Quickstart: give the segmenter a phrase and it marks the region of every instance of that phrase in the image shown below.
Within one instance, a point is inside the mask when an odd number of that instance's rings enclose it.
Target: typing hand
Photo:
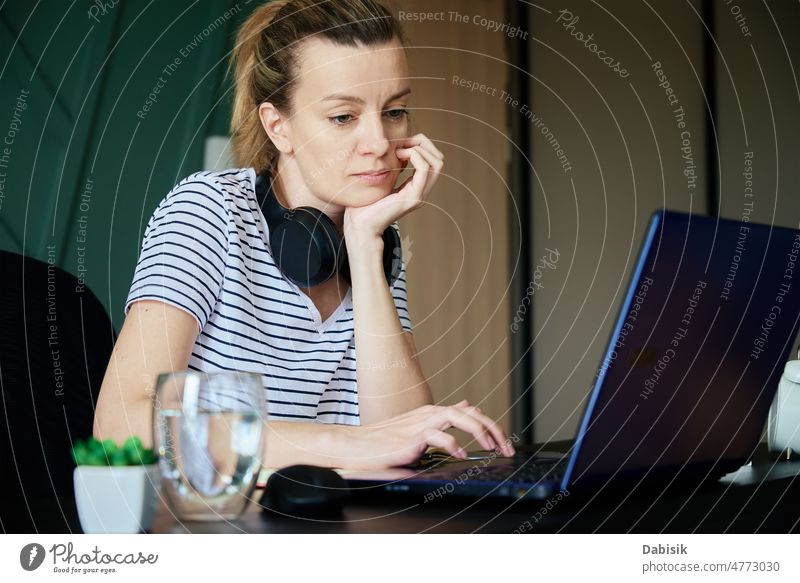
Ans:
[[[463,460],[469,457],[453,436],[444,432],[453,426],[473,435],[483,449],[497,450],[500,455],[514,456],[514,449],[504,431],[499,425],[465,400],[453,406],[427,405],[377,424],[350,428],[350,438],[348,460],[351,467],[362,469],[379,469],[406,465],[417,461],[429,446],[441,448],[456,459]]]

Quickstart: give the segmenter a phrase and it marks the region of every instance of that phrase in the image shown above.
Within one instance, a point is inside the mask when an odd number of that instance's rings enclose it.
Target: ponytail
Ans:
[[[233,102],[230,129],[233,153],[236,166],[243,167],[255,167],[258,172],[267,167],[277,152],[262,127],[258,114],[259,102],[256,77],[259,73],[264,74],[264,66],[259,67],[258,59],[264,35],[268,26],[289,0],[276,0],[258,7],[242,25],[237,34],[232,56],[227,69],[235,68]]]

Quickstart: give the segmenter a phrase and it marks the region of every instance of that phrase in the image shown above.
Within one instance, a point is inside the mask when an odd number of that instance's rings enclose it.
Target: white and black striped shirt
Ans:
[[[352,294],[350,289],[336,311],[323,323],[311,299],[281,274],[272,257],[267,226],[254,194],[255,171],[252,167],[214,172],[197,172],[176,185],[158,206],[146,228],[142,248],[126,303],[125,314],[134,301],[146,299],[161,300],[186,311],[196,318],[200,331],[192,350],[189,368],[203,371],[232,370],[262,374],[270,418],[358,425],[359,417]],[[391,290],[403,330],[410,331],[404,264]]]

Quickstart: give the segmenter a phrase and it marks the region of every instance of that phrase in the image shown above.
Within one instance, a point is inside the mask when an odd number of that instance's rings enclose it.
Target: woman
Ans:
[[[153,381],[159,372],[189,368],[207,371],[225,369],[255,371],[263,376],[268,404],[266,467],[300,463],[349,468],[383,468],[413,462],[431,445],[462,458],[466,453],[445,429],[457,427],[473,434],[480,447],[513,456],[513,448],[499,426],[466,401],[450,406],[435,406],[417,359],[407,310],[404,269],[390,278],[383,263],[384,252],[396,220],[422,205],[442,169],[443,156],[424,134],[408,136],[409,79],[399,25],[384,7],[371,0],[286,0],[271,2],[255,10],[239,31],[232,61],[236,68],[232,132],[237,168],[222,172],[199,172],[183,180],[163,199],[148,225],[127,305],[127,316],[104,379],[95,420],[95,435],[120,439],[132,433],[150,441]],[[311,207],[325,214],[345,243],[349,268],[316,285],[303,285],[287,277],[282,255],[256,193],[258,175],[262,195],[275,197],[283,208]],[[414,171],[408,180],[394,189],[398,175],[410,163]]]

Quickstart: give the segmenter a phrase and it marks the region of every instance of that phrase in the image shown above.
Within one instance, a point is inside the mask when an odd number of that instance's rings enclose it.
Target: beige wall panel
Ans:
[[[428,2],[412,0],[393,3],[395,14],[399,14],[407,36],[409,65],[413,80],[412,131],[425,133],[446,156],[443,174],[429,198],[429,204],[400,220],[401,230],[407,242],[409,300],[417,348],[437,402],[451,404],[463,398],[481,406],[486,413],[508,425],[510,353],[509,349],[508,250],[506,168],[506,111],[499,96],[506,83],[505,35],[471,21],[476,16],[503,21],[503,3],[474,0]],[[481,93],[453,83],[453,75],[497,88],[494,97],[489,89]],[[411,15],[435,11],[439,20],[420,22]]]

